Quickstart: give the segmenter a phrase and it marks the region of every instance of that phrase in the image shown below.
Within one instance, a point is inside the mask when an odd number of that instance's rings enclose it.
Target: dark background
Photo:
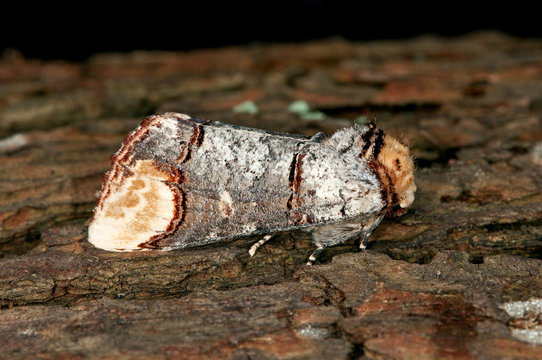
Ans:
[[[265,2],[250,1],[201,1],[166,3],[158,1],[130,2],[122,6],[118,3],[82,2],[72,2],[68,5],[52,7],[47,4],[4,4],[0,13],[0,51],[17,48],[28,58],[82,60],[97,52],[142,50],[188,50],[198,48],[245,44],[259,42],[292,42],[338,36],[353,40],[401,39],[426,34],[453,36],[480,30],[496,30],[519,37],[542,37],[542,25],[540,21],[539,12],[525,2],[505,2],[501,4],[481,5],[475,2],[435,2],[427,4],[355,1],[301,0]]]

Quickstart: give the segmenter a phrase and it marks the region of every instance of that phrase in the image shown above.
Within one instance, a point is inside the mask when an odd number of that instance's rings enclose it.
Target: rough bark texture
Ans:
[[[0,358],[38,358],[261,359],[305,359],[542,358],[542,346],[520,340],[513,330],[542,328],[542,317],[535,310],[513,319],[501,306],[512,301],[538,302],[542,297],[542,40],[519,40],[491,32],[450,39],[425,37],[399,42],[352,43],[336,40],[294,45],[252,46],[180,53],[100,54],[81,64],[27,60],[13,51],[0,59],[0,333]],[[409,145],[416,159],[418,192],[412,210],[403,217],[384,221],[370,239],[368,252],[357,252],[354,242],[325,250],[316,266],[306,267],[303,262],[314,249],[307,234],[288,232],[263,246],[253,259],[246,254],[254,238],[171,252],[109,253],[94,248],[86,242],[86,231],[103,173],[109,168],[109,156],[117,150],[123,138],[146,114],[175,111],[234,124],[312,135],[319,131],[331,133],[361,115],[376,117],[379,126]],[[286,110],[293,100],[304,100],[327,116],[322,120],[303,119]],[[257,115],[235,112],[231,109],[249,99],[259,106]]]

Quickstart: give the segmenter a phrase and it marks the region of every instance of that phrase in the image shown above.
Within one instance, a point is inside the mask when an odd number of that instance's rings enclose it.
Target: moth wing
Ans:
[[[288,163],[280,164],[273,163],[273,157],[281,154],[268,154],[267,150],[276,148],[285,153],[284,142],[294,146],[299,141],[308,140],[304,137],[273,133],[191,118],[186,115],[169,113],[146,118],[136,130],[126,137],[121,148],[112,158],[112,169],[105,175],[103,185],[89,230],[89,242],[102,249],[113,251],[130,251],[148,248],[168,249],[201,245],[222,239],[265,232],[272,228],[286,228],[289,222],[282,210],[286,203],[288,193],[276,188],[274,183],[269,183],[262,179],[253,191],[245,191],[253,184],[248,184],[245,170],[278,175],[288,171]],[[264,138],[274,143],[263,147],[259,153],[252,151],[254,145]],[[237,168],[230,168],[226,163],[233,157],[245,161]],[[276,198],[281,196],[285,197],[284,204],[277,204]]]
[[[129,251],[147,248],[171,249],[201,245],[227,238],[316,226],[343,221],[363,213],[379,211],[383,206],[374,175],[357,160],[347,164],[337,157],[339,153],[321,141],[312,141],[308,138],[234,126],[191,118],[186,115],[170,113],[146,118],[139,127],[125,139],[121,148],[112,158],[112,169],[107,173],[89,231],[89,241],[99,248],[116,251]],[[351,173],[361,173],[368,178],[355,179]]]

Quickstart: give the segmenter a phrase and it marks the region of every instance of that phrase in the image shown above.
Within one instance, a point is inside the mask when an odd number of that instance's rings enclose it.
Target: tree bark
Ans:
[[[14,52],[0,58],[0,337],[0,355],[12,358],[89,358],[212,359],[260,358],[264,359],[499,358],[542,358],[542,42],[487,32],[450,39],[423,37],[410,40],[363,43],[334,40],[291,45],[257,45],[180,53],[154,53],[100,54],[81,64],[28,60]],[[102,178],[123,139],[148,114],[174,111],[228,123],[307,135],[334,130],[375,117],[379,127],[408,144],[416,160],[416,201],[406,216],[385,220],[370,238],[368,251],[358,252],[354,242],[325,250],[314,267],[303,265],[314,248],[308,236],[300,232],[285,233],[265,244],[251,259],[247,252],[255,237],[170,252],[112,253],[93,248],[87,241],[87,229]],[[288,111],[289,104],[301,99],[326,118],[302,118]],[[256,114],[232,111],[234,107],[250,99],[259,107]]]

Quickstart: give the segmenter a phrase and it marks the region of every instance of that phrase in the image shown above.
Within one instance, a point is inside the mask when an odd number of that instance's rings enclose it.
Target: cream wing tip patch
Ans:
[[[133,175],[121,178],[121,183],[115,184],[109,183],[107,189],[102,193],[101,206],[96,208],[93,220],[89,228],[89,242],[99,248],[110,251],[125,251],[142,250],[144,244],[167,231],[171,223],[177,215],[176,208],[176,195],[164,180],[168,179],[149,160],[142,160],[137,162],[133,169]]]

